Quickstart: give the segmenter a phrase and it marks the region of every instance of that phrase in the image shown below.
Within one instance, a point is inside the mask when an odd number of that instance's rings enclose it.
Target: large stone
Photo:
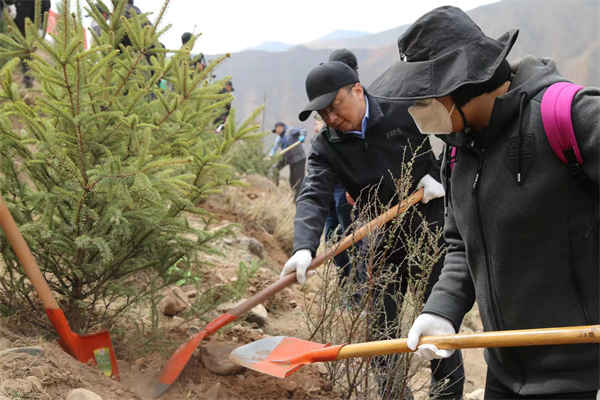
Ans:
[[[174,316],[179,313],[185,310],[189,307],[190,300],[184,291],[179,287],[175,286],[170,288],[164,298],[160,301],[158,306],[161,313],[167,316]]]
[[[0,358],[1,358],[8,355],[15,354],[25,354],[31,356],[39,356],[43,354],[44,354],[45,350],[41,347],[37,346],[32,346],[34,347],[25,347],[13,348],[1,351],[0,352]]]
[[[246,368],[233,362],[229,358],[231,351],[240,346],[234,343],[208,343],[207,345],[200,348],[200,360],[205,369],[214,374],[219,375],[236,375],[242,373]]]
[[[250,310],[245,318],[248,322],[252,323],[256,323],[260,327],[264,326],[267,321],[268,313],[265,307],[261,303]]]
[[[81,388],[77,388],[79,389],[74,389],[68,392],[66,396],[65,400],[104,400],[100,396],[93,392],[89,390]]]
[[[262,259],[263,257],[263,253],[264,249],[262,244],[257,240],[253,238],[243,238],[241,241],[241,245],[247,248],[249,252],[257,256]]]
[[[45,378],[49,375],[50,371],[48,366],[36,366],[38,367],[33,367],[31,370],[32,375],[36,377],[41,380]]]
[[[15,380],[6,380],[2,382],[2,386],[5,392],[9,393],[12,392],[16,392],[20,394],[28,394],[32,392],[34,387],[33,383],[27,380],[23,379],[17,379]]]

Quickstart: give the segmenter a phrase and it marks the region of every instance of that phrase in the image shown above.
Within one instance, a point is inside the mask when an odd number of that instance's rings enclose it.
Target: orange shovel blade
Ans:
[[[73,350],[61,339],[58,344],[68,353],[81,362],[98,366],[99,370],[109,377],[112,377],[120,382],[120,376],[116,356],[112,344],[109,331],[102,331],[96,333],[85,335],[74,334],[74,343],[75,347]]]
[[[342,345],[331,347],[329,343],[325,344],[316,343],[288,337],[279,336],[260,340],[238,348],[233,351],[230,355],[230,359],[237,363],[246,367],[275,377],[284,378],[292,374],[304,365],[316,362],[331,361],[336,360],[337,354]]]
[[[174,352],[165,365],[159,377],[158,381],[154,383],[152,398],[157,398],[165,392],[177,378],[186,365],[188,361],[197,347],[204,338],[211,333],[205,330],[191,336],[189,341],[183,344]]]

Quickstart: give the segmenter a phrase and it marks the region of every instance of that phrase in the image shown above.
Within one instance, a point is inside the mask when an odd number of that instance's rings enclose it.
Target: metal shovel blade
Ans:
[[[81,362],[86,363],[90,363],[97,366],[99,370],[109,377],[112,377],[120,382],[120,376],[117,361],[108,330],[99,332],[87,335],[75,335],[75,342],[76,347],[73,354],[70,349],[63,340],[59,340],[59,345],[68,353]]]
[[[173,354],[163,368],[158,380],[155,383],[152,392],[152,398],[156,398],[162,395],[171,385],[177,378],[186,365],[188,361],[199,344],[204,338],[211,333],[207,331],[202,331],[191,336],[190,340],[186,343],[182,344]]]
[[[327,344],[321,344],[283,336],[278,336],[259,340],[233,350],[230,355],[231,360],[250,369],[280,378],[284,378],[293,373],[304,365],[312,363],[313,359],[297,356],[309,353],[314,350],[322,349],[331,345]]]

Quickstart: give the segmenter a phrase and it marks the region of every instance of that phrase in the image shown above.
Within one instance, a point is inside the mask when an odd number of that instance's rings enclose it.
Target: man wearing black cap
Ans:
[[[295,128],[289,127],[283,122],[277,122],[272,132],[278,135],[278,136],[269,154],[270,157],[274,156],[279,147],[282,151],[289,148],[278,162],[276,167],[278,171],[289,165],[290,169],[289,180],[290,186],[294,192],[294,199],[296,199],[301,190],[305,174],[306,164],[306,154],[301,144],[295,145],[292,149],[291,146],[298,142],[303,143],[306,137],[307,132],[305,128],[299,127]],[[278,185],[278,178],[276,182]]]
[[[411,102],[395,102],[371,97],[360,84],[357,74],[346,64],[339,62],[329,62],[312,69],[306,80],[306,89],[310,102],[300,114],[300,120],[306,120],[313,111],[317,111],[327,125],[314,139],[308,161],[308,173],[301,193],[298,198],[296,215],[294,223],[294,254],[285,265],[281,275],[295,272],[299,283],[304,284],[306,280],[306,271],[318,247],[335,179],[339,178],[351,197],[363,204],[369,204],[369,194],[376,190],[377,199],[381,204],[398,203],[396,179],[402,176],[403,166],[402,159],[412,160],[412,174],[413,188],[424,187],[425,191],[422,202],[417,208],[430,224],[441,227],[443,223],[443,189],[439,181],[439,163],[432,154],[430,145],[419,132],[407,110]],[[441,391],[445,394],[439,398],[462,398],[463,378],[462,360],[458,351],[453,357],[440,363],[432,362],[432,383],[439,385],[448,378],[448,383]],[[384,265],[374,267],[398,272],[399,277],[408,278],[409,274],[405,259],[406,251],[399,242],[393,249],[388,249],[389,257]],[[382,328],[391,321],[396,321],[398,314],[397,304],[393,296],[384,296],[383,303],[385,309],[376,311],[377,325]],[[408,279],[401,279],[402,287],[396,282],[392,283],[384,290],[388,293],[406,292]],[[426,291],[427,296],[438,277],[442,266],[441,260],[433,268]],[[381,396],[387,399],[395,398],[396,393],[386,393],[388,385],[384,382],[379,383],[385,389]],[[366,280],[366,265],[359,265],[359,275]],[[421,271],[413,270],[411,276],[416,276]]]
[[[348,234],[347,230],[352,223],[352,205],[347,202],[346,195],[346,190],[340,181],[336,178],[333,194],[333,199],[330,203],[328,215],[325,222],[325,231],[326,239],[332,238],[339,226],[339,234],[343,235]],[[339,270],[339,280],[340,284],[344,284],[351,275],[351,263],[349,255],[354,251],[354,245],[334,257],[335,263]],[[345,49],[340,49],[332,52],[328,61],[337,61],[342,62],[349,66],[358,74],[358,64],[357,59],[353,52]]]
[[[559,154],[551,145],[542,99],[552,85],[564,81],[552,59],[527,56],[511,65],[505,60],[519,33],[514,29],[495,40],[484,35],[476,24],[460,9],[447,6],[430,11],[414,23],[398,41],[401,59],[372,84],[371,88],[377,95],[405,100],[416,100],[409,110],[421,132],[437,135],[449,145],[445,152],[444,170],[448,209],[444,232],[449,248],[442,274],[422,312],[410,329],[408,345],[415,350],[420,335],[453,334],[457,332],[465,314],[477,301],[485,330],[493,331],[591,325],[600,323],[598,196],[599,192],[600,88],[578,88],[571,102],[554,112],[570,112],[569,128],[577,145]],[[597,399],[600,394],[600,350],[598,344],[488,348],[484,353],[488,366],[485,399]],[[417,352],[429,359],[449,356],[453,352],[422,344]],[[598,334],[590,330],[581,334],[591,337]]]
[[[203,54],[201,52],[199,55],[193,56],[190,48],[190,62],[189,64],[191,68],[199,72],[201,72],[206,66],[206,61]],[[186,31],[181,37],[182,42],[182,46],[184,46],[190,41],[192,37],[192,33]]]

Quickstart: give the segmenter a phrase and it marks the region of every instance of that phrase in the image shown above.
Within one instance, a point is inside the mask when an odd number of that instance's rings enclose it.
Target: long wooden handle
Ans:
[[[347,236],[336,245],[331,247],[326,251],[313,259],[308,270],[312,270],[322,265],[325,260],[329,259],[345,250],[368,235],[368,233],[382,226],[404,211],[409,207],[419,202],[423,198],[424,189],[420,189],[399,204],[391,208],[387,211],[360,228],[352,234]],[[266,288],[235,308],[229,311],[228,314],[239,317],[251,309],[285,288],[291,286],[296,280],[296,273],[291,273]]]
[[[302,143],[303,142],[298,141],[294,143],[280,152],[279,155],[282,155],[294,148]]]
[[[34,258],[5,203],[0,194],[0,225],[13,249],[22,265],[27,275],[38,295],[45,309],[59,309],[58,305],[51,293],[51,291]]]
[[[434,336],[422,337],[418,344],[432,344],[441,349],[457,349],[529,346],[546,345],[579,344],[600,343],[600,324],[590,326],[583,326],[541,329],[519,330]],[[337,360],[360,357],[412,352],[407,345],[407,338],[400,339],[370,342],[366,343],[345,345],[338,351]]]

